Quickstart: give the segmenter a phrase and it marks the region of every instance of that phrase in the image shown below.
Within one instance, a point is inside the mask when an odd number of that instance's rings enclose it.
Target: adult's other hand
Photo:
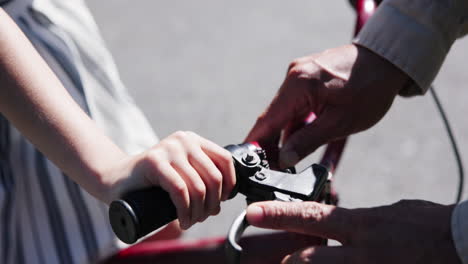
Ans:
[[[273,157],[273,162],[279,161],[279,167],[288,167],[294,165],[323,144],[369,128],[375,124],[383,117],[390,107],[396,95],[410,80],[405,74],[389,62],[371,51],[356,45],[348,45],[298,59],[291,63],[285,80],[275,97],[267,109],[259,118],[247,137],[246,141],[257,141],[271,153],[277,153],[282,134],[282,147],[279,151],[279,160]],[[318,116],[313,122],[297,130],[298,125],[300,126],[312,111]]]
[[[294,203],[278,202],[263,202],[250,205],[247,211],[247,218],[250,224],[260,227],[284,230],[333,239],[341,242],[342,246],[334,247],[314,246],[303,249],[285,257],[282,263],[299,263],[330,264],[347,263],[371,264],[378,263],[382,264],[449,263],[461,263],[452,240],[450,224],[453,205],[446,206],[425,201],[405,200],[389,206],[360,209],[347,209],[311,202]]]

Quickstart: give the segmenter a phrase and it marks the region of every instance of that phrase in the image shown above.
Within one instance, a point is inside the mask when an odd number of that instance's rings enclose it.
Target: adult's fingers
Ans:
[[[270,264],[278,264],[285,256],[305,247],[316,246],[323,245],[323,239],[316,237],[301,234],[286,232],[276,232],[269,234],[253,235],[242,237],[239,243],[243,247],[242,263],[257,264],[255,263]]]
[[[305,116],[311,111],[311,107],[308,93],[311,83],[309,78],[300,76],[304,74],[305,70],[297,71],[292,69],[289,73],[277,94],[268,107],[258,118],[254,126],[249,133],[245,141],[249,142],[254,141],[261,141],[271,142],[280,138],[281,132],[288,124],[290,121],[294,120],[296,116]],[[304,67],[318,67],[312,63],[301,66]],[[308,72],[314,72],[314,69],[310,68]]]
[[[293,60],[289,65],[288,70],[288,74],[289,72],[289,71],[297,66],[308,63],[315,60],[316,58],[320,56],[320,54],[313,54],[311,55],[310,55],[298,58]]]
[[[286,127],[283,131],[282,138],[281,137],[282,142],[282,146],[289,139],[291,135],[292,135],[299,130],[307,125],[308,125],[317,119],[317,116],[312,112],[311,112],[306,115],[308,116],[296,116],[295,120],[291,121]]]
[[[420,246],[415,248],[409,247],[392,247],[390,244],[382,247],[377,247],[374,245],[367,245],[369,246],[355,247],[349,246],[327,247],[310,247],[299,250],[290,255],[287,256],[283,259],[282,264],[300,263],[325,264],[373,264],[377,263],[382,264],[409,263],[415,263],[421,260],[421,256],[417,253]],[[437,260],[433,263],[457,263],[459,262],[445,259],[444,260],[437,262]]]
[[[301,160],[313,152],[322,145],[334,139],[338,136],[340,131],[336,128],[340,127],[339,121],[341,117],[335,109],[331,107],[327,107],[314,121],[304,126],[288,136],[284,142],[279,154],[279,159],[280,167],[284,168],[294,166]]]
[[[285,257],[281,263],[284,264],[307,264],[311,263],[316,264],[373,264],[376,262],[363,262],[366,258],[362,255],[365,254],[364,250],[359,248],[343,247],[309,247],[304,249],[297,251],[292,254]]]
[[[354,217],[350,210],[328,205],[321,204],[314,202],[280,202],[274,201],[272,202],[265,202],[255,203],[249,206],[247,210],[247,219],[249,223],[255,226],[266,228],[283,230],[334,239],[344,244],[349,242],[353,233],[356,228]]]

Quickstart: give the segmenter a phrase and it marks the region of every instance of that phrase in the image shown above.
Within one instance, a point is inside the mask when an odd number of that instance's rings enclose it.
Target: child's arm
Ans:
[[[113,143],[78,106],[30,43],[15,24],[1,8],[0,11],[0,112],[34,144],[42,152],[70,177],[95,197],[107,203],[129,190],[144,187],[152,184],[159,185],[169,192],[176,207],[182,228],[187,228],[195,222],[204,220],[209,214],[216,214],[219,210],[219,201],[227,198],[235,182],[235,174],[230,153],[210,141],[190,132],[178,132],[163,140],[156,146],[137,156],[129,156]]]

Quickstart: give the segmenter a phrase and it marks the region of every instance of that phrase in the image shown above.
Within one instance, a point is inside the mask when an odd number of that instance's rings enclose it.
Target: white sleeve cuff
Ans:
[[[422,94],[426,92],[437,74],[451,46],[457,37],[459,28],[459,20],[456,15],[451,14],[453,8],[448,1],[422,0],[414,1],[400,0],[388,0],[382,2],[375,13],[366,24],[353,42],[365,47],[385,58],[408,75],[416,83],[401,93],[405,95]]]
[[[468,200],[456,206],[452,215],[451,223],[452,233],[452,237],[459,256],[463,264],[468,264]]]

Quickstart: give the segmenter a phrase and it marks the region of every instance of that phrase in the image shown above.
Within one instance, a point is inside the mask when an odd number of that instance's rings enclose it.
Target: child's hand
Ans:
[[[120,180],[116,180],[112,192],[119,196],[124,192],[152,185],[160,186],[169,193],[172,200],[177,209],[177,213],[181,228],[186,229],[198,222],[202,222],[210,215],[217,215],[220,210],[220,202],[228,198],[235,184],[236,180],[232,157],[228,151],[208,140],[203,138],[192,132],[176,132],[163,140],[151,149],[135,157],[131,157],[129,163],[125,162],[126,166],[118,172]],[[124,171],[128,172],[130,167],[131,173],[125,173],[124,180],[120,177]]]

